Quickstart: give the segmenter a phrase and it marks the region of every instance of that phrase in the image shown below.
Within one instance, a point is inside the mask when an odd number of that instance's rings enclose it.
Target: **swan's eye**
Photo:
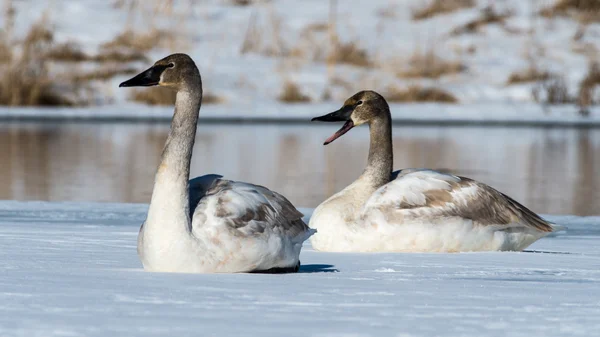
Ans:
[[[174,63],[170,63],[166,66],[169,68],[173,68],[175,66]]]

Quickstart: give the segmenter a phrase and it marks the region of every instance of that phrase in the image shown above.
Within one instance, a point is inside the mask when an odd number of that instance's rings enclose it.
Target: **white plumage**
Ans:
[[[185,54],[173,54],[155,63],[152,67],[120,85],[125,87],[156,85],[169,87],[177,91],[174,114],[170,130],[156,175],[148,215],[138,234],[138,254],[146,271],[207,273],[230,272],[289,272],[298,271],[300,265],[299,256],[303,242],[314,232],[303,222],[301,213],[284,197],[264,187],[250,184],[225,180],[219,175],[206,175],[188,181],[190,165],[202,95],[202,86],[200,74],[193,60]]]
[[[191,226],[188,232],[182,232],[177,235],[169,235],[168,231],[151,234],[158,242],[149,244],[155,240],[144,232],[144,226],[140,231],[138,247],[143,264],[147,270],[154,271],[193,272],[198,273],[217,272],[264,271],[278,268],[294,270],[299,264],[299,256],[302,244],[315,231],[308,228],[302,219],[302,214],[284,197],[264,187],[246,183],[226,180],[217,175],[207,175],[190,180],[190,204]],[[163,253],[159,255],[152,254],[155,250]]]
[[[347,252],[445,252],[522,250],[535,241],[562,227],[549,223],[516,201],[487,185],[467,178],[425,169],[409,169],[391,172],[393,163],[390,110],[382,96],[372,91],[362,91],[348,99],[340,110],[313,120],[324,121],[347,121],[344,126],[324,143],[332,142],[355,126],[366,123],[370,126],[370,146],[368,164],[363,174],[353,183],[318,206],[311,217],[309,226],[319,231],[310,240],[316,250]]]
[[[520,204],[488,186],[471,180],[430,170],[400,170],[397,178],[376,190],[361,207],[355,209],[341,206],[351,200],[357,185],[351,185],[321,204],[315,211],[309,225],[319,231],[312,239],[313,248],[325,251],[356,251],[365,252],[386,251],[409,252],[445,252],[511,250],[522,250],[535,241],[560,227],[546,222],[531,212],[525,212]]]

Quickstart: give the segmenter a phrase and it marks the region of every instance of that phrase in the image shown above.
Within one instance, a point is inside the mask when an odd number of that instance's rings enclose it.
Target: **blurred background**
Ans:
[[[394,123],[395,168],[429,167],[467,176],[489,184],[543,214],[600,215],[600,0],[395,0],[363,1],[341,0],[89,0],[0,0],[0,199],[25,200],[149,203],[155,170],[169,129],[174,93],[162,88],[118,89],[118,83],[149,67],[154,61],[174,52],[188,52],[200,67],[205,93],[192,164],[192,176],[218,172],[230,179],[265,185],[287,196],[296,206],[313,207],[354,180],[363,171],[368,151],[368,128],[358,128],[325,148],[321,143],[340,126],[307,123],[311,118],[337,109],[347,97],[364,88],[379,91],[390,102]]]

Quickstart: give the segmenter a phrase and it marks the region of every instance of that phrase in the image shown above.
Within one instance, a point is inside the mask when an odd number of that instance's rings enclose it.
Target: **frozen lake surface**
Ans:
[[[238,336],[245,335],[268,336],[505,336],[591,336],[600,331],[600,217],[548,216],[550,220],[569,227],[568,231],[540,240],[531,247],[532,252],[512,253],[412,254],[340,254],[314,252],[308,244],[300,257],[303,265],[299,274],[275,275],[238,274],[230,275],[199,275],[143,273],[136,254],[136,238],[139,225],[144,219],[147,206],[140,204],[93,204],[2,201],[0,208],[0,336]]]

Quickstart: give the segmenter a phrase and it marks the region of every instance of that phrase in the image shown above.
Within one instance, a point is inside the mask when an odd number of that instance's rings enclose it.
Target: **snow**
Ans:
[[[574,20],[563,18],[548,19],[534,14],[550,5],[550,1],[539,2],[511,0],[494,3],[498,12],[513,12],[504,26],[493,24],[476,33],[456,35],[449,34],[456,27],[478,17],[489,1],[479,0],[475,7],[416,21],[411,19],[412,10],[423,6],[423,1],[338,1],[336,32],[343,43],[353,42],[368,52],[376,66],[368,68],[341,64],[330,70],[321,56],[330,46],[326,30],[309,30],[311,26],[327,24],[329,17],[329,1],[316,0],[308,1],[282,0],[265,1],[253,6],[233,6],[230,1],[213,0],[172,2],[175,7],[170,11],[159,1],[140,1],[130,10],[117,8],[112,1],[83,2],[75,0],[56,0],[51,2],[24,0],[15,2],[17,36],[24,36],[32,22],[45,15],[55,28],[56,42],[76,42],[93,55],[102,49],[102,44],[129,28],[144,33],[155,27],[176,32],[170,47],[158,46],[147,55],[153,61],[176,51],[189,53],[196,61],[202,73],[205,91],[223,98],[225,102],[202,110],[205,117],[257,119],[303,119],[321,112],[321,107],[339,106],[345,98],[362,89],[372,89],[385,93],[389,87],[405,88],[415,84],[438,87],[451,92],[461,103],[451,106],[440,104],[392,106],[396,118],[406,120],[481,122],[511,121],[515,123],[537,121],[549,124],[599,124],[600,108],[593,108],[589,118],[579,116],[577,107],[570,105],[544,108],[535,102],[532,93],[541,84],[529,83],[509,86],[505,83],[512,72],[525,70],[531,65],[563,76],[570,94],[574,96],[600,46],[600,23],[591,23],[583,28]],[[27,118],[132,119],[167,119],[171,109],[128,105],[126,101],[130,90],[118,88],[118,83],[130,76],[120,75],[96,88],[96,93],[115,106],[86,109],[0,109],[0,118]],[[438,79],[408,79],[395,76],[399,69],[406,67],[411,56],[419,52],[424,53],[431,48],[442,58],[463,63],[467,68],[463,73],[443,76]],[[278,103],[277,98],[285,81],[292,81],[317,104],[292,105]],[[257,47],[247,53],[240,52],[253,16],[257,27]],[[281,41],[282,54],[264,52],[277,46],[273,39]],[[129,66],[143,70],[151,63],[135,62]],[[327,89],[332,95],[331,103],[322,98]]]
[[[340,254],[315,252],[306,244],[301,256],[303,266],[298,274],[276,275],[241,274],[223,275],[164,274],[142,272],[136,253],[136,238],[139,225],[144,219],[147,204],[97,204],[1,201],[0,209],[0,336],[198,336],[238,336],[242,335],[273,336],[591,336],[600,331],[600,245],[600,217],[548,216],[549,220],[568,226],[569,230],[541,240],[531,246],[531,252],[511,253],[412,254]]]

